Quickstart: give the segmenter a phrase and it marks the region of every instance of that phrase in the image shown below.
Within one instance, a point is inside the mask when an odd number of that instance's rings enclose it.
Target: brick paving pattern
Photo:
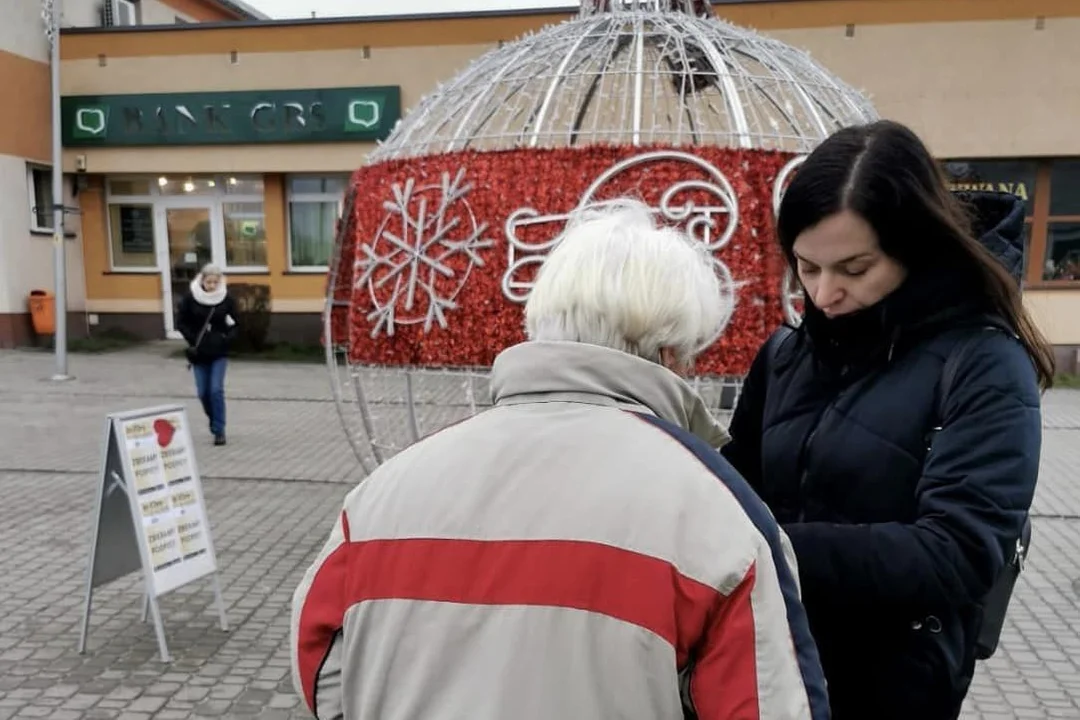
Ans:
[[[30,352],[0,352],[0,557],[0,718],[117,718],[123,720],[214,718],[309,718],[299,707],[289,679],[288,625],[290,593],[324,539],[345,493],[362,475],[342,429],[324,366],[232,363],[228,377],[229,446],[214,449],[207,432],[194,432],[231,632],[219,630],[210,583],[201,580],[163,597],[161,607],[173,663],[161,664],[152,624],[139,623],[141,582],[137,572],[95,592],[87,654],[76,653],[83,602],[88,543],[104,417],[109,412],[183,402],[197,431],[202,429],[201,410],[192,398],[191,376],[161,348],[115,354],[71,357],[72,383],[51,383],[52,356]],[[1080,480],[1080,391],[1053,391],[1045,397],[1043,471],[1035,504],[1034,547],[1015,595],[999,653],[980,668],[965,708],[964,720],[1019,718],[1080,718]],[[414,387],[423,402],[415,408],[422,431],[467,415],[470,406],[459,375]],[[375,424],[398,444],[409,435],[401,375],[381,372],[367,377]],[[482,381],[473,388],[477,400],[487,387]]]

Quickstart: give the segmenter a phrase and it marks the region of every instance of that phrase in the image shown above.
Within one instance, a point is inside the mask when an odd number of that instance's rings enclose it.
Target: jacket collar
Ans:
[[[680,377],[660,365],[626,353],[599,346],[576,342],[545,342],[529,341],[505,349],[494,361],[491,376],[491,389],[494,402],[499,405],[541,402],[579,402],[647,412],[684,428],[717,449],[731,438],[709,411],[700,396]]]

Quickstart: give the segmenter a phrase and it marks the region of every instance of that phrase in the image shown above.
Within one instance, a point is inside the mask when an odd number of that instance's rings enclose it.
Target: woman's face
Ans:
[[[827,217],[816,225],[805,230],[797,237],[793,247],[799,278],[809,300],[828,317],[842,316],[873,305],[897,289],[906,277],[906,268],[882,251],[873,228],[860,216],[848,209]]]
[[[210,275],[202,277],[202,287],[208,292],[214,292],[218,287],[220,283],[220,276],[216,275]]]

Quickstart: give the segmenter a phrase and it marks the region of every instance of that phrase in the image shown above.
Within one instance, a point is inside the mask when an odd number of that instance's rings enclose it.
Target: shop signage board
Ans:
[[[101,467],[92,526],[83,620],[78,651],[85,652],[94,589],[141,569],[145,587],[143,619],[151,612],[163,662],[170,661],[158,600],[163,594],[210,575],[223,631],[228,629],[217,571],[217,563],[185,408],[177,404],[110,415],[106,420]]]
[[[79,147],[203,145],[278,143],[367,142],[385,139],[401,116],[401,95],[399,86],[252,91],[175,93],[126,95],[68,96],[61,100],[62,137],[65,147]]]
[[[1001,192],[1015,195],[1025,202],[1027,215],[1032,215],[1034,211],[1034,194],[1036,182],[1037,163],[1031,160],[945,160],[943,165],[951,190],[967,192]]]

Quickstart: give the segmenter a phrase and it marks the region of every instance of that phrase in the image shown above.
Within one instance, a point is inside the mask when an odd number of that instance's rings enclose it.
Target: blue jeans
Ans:
[[[223,435],[225,431],[226,411],[224,389],[224,383],[227,361],[224,356],[207,363],[196,364],[192,366],[198,396],[210,423],[210,431],[214,436]]]

